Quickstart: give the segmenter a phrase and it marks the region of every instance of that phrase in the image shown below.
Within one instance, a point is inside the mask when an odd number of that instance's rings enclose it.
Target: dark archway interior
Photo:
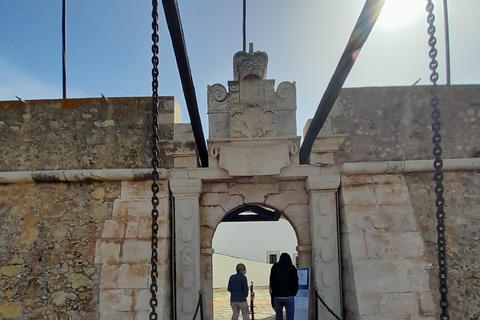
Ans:
[[[247,204],[238,207],[229,213],[223,218],[222,222],[244,222],[267,221],[278,221],[281,215],[280,211],[263,205],[253,204]]]

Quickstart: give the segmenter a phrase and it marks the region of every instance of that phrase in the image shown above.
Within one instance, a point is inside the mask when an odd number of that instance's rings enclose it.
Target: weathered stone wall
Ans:
[[[150,168],[151,148],[151,107],[150,98],[111,98],[107,99],[92,99],[44,100],[22,102],[16,101],[0,103],[0,171],[52,170],[61,169],[140,168]],[[173,97],[160,98],[159,136],[161,140],[172,140],[174,122],[179,122],[179,106]],[[160,148],[161,167],[170,167],[174,164],[172,157],[165,154],[165,149]]]
[[[145,319],[149,314],[150,284],[150,248],[151,222],[150,181],[142,182],[102,183],[49,183],[0,185],[0,319]],[[169,198],[165,182],[160,182],[158,274],[158,311],[161,319],[169,319],[171,310]]]
[[[98,310],[100,275],[100,266],[94,263],[96,240],[100,236],[105,220],[111,216],[114,200],[120,196],[120,183],[88,183],[32,184],[0,185],[0,319],[98,319]]]
[[[424,244],[419,226],[417,226],[405,180],[402,175],[359,175],[342,178],[341,207],[342,248],[345,319],[379,319],[398,320],[407,318],[418,319],[432,319],[435,309],[429,283],[428,269],[432,266],[424,257]]]
[[[151,181],[136,182],[122,181],[121,197],[115,200],[112,215],[104,223],[102,232],[96,243],[95,258],[95,263],[101,265],[99,292],[99,320],[117,319],[134,320],[148,319],[151,308],[149,303],[151,298],[150,287],[151,282],[150,273],[152,269],[151,262],[151,225],[152,221],[151,216],[152,207],[151,200]],[[171,243],[169,199],[166,181],[159,181],[158,227],[157,292],[158,305],[156,309],[160,319],[171,319],[172,300],[171,293],[171,252],[170,247]]]
[[[451,319],[480,319],[480,280],[478,276],[480,272],[480,244],[478,240],[480,236],[479,226],[480,222],[480,171],[459,171],[457,172],[446,172],[444,179],[445,191],[444,195],[445,199],[448,279]],[[439,286],[436,247],[436,209],[434,205],[435,194],[432,189],[432,173],[413,173],[404,175],[408,187],[416,221],[425,245],[425,257],[433,266],[429,273],[429,281],[437,306],[439,301],[438,286]]]
[[[339,151],[335,153],[335,160],[338,165],[347,162],[389,161],[432,159],[432,147],[431,138],[433,134],[431,128],[432,121],[430,117],[431,112],[429,87],[382,87],[380,88],[361,88],[343,89],[330,114],[329,119],[321,133],[348,134],[347,138]],[[480,95],[480,86],[440,86],[439,90],[442,130],[441,128],[443,154],[443,158],[471,158],[480,157]]]
[[[35,183],[0,184],[0,319],[142,319],[148,316],[149,304],[151,182],[105,182],[99,177],[86,177],[76,171],[70,175],[86,182],[63,182],[61,177],[49,183],[37,183],[51,177],[47,173]],[[151,133],[150,98],[112,98],[108,99],[83,99],[0,102],[0,172],[40,170],[150,168]],[[158,300],[159,319],[169,319],[171,310],[170,252],[169,193],[163,180],[160,191]],[[165,170],[173,166],[173,154],[180,143],[173,142],[174,123],[179,121],[179,109],[174,97],[160,99],[159,135],[161,140],[160,164]]]
[[[383,319],[403,319],[402,313],[417,314],[417,317],[437,317],[440,313],[438,287],[438,276],[436,240],[436,211],[434,200],[432,173],[417,173],[400,174],[342,175],[341,194],[341,213],[344,287],[346,316],[355,319],[374,319],[375,314]],[[326,125],[321,134],[345,135],[345,142],[335,154],[335,164],[347,163],[369,162],[372,169],[375,162],[432,159],[432,147],[431,112],[429,87],[406,87],[402,88],[371,88],[343,89]],[[451,319],[477,319],[480,313],[479,302],[480,283],[475,275],[480,273],[477,223],[479,218],[480,180],[478,171],[460,171],[445,172],[445,186],[449,291]],[[480,158],[480,86],[439,86],[443,159]],[[430,291],[434,299],[428,296]]]

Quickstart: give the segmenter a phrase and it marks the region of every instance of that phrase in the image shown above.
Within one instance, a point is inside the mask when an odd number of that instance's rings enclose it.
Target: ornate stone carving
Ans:
[[[248,105],[241,110],[235,109],[231,110],[231,130],[242,133],[245,137],[252,138],[257,138],[262,136],[267,132],[275,129],[275,113],[269,110],[265,110],[261,106],[257,105]]]
[[[296,110],[296,87],[295,82],[281,82],[278,86],[275,92],[275,97],[276,105],[278,110]]]
[[[224,86],[220,84],[216,84],[207,87],[208,107],[209,111],[224,111],[228,110],[228,103],[230,95],[229,94]]]
[[[242,81],[246,78],[257,78],[262,80],[266,79],[267,72],[268,56],[265,52],[261,52],[259,51],[253,52],[253,46],[251,45],[248,53],[243,51],[237,52],[234,57],[234,80],[238,81]]]
[[[290,141],[289,144],[289,150],[290,154],[294,155],[298,153],[299,149],[298,144],[292,141]]]
[[[188,266],[192,264],[194,256],[194,253],[191,247],[187,246],[189,247],[185,247],[182,251],[182,263],[184,266]]]
[[[217,144],[216,144],[210,148],[210,155],[215,158],[217,158],[219,156],[220,152],[220,146]]]
[[[229,103],[235,104],[240,102],[240,89],[239,82],[237,81],[230,81],[228,82],[229,86],[229,94],[230,96]]]

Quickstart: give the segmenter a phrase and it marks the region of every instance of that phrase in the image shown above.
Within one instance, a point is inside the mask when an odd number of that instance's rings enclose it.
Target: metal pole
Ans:
[[[200,313],[200,319],[203,320],[204,320],[203,309],[203,303],[202,292],[200,289],[199,293],[199,297]]]
[[[300,164],[308,164],[310,153],[314,142],[316,138],[327,118],[337,98],[348,75],[354,64],[359,53],[367,39],[379,15],[385,0],[366,0],[363,8],[358,19],[335,71],[320,102],[310,125],[305,136],[299,152]]]
[[[246,0],[243,0],[243,51],[246,52],[246,24],[247,20],[246,13]]]
[[[194,137],[198,154],[198,159],[201,167],[208,167],[208,153],[198,108],[198,104],[190,68],[186,45],[178,8],[177,0],[162,0],[165,15],[175,55],[183,90],[192,127]]]
[[[451,81],[450,76],[450,56],[449,33],[448,12],[447,4],[447,0],[443,0],[443,5],[444,21],[445,41],[446,61],[446,85],[450,85]]]
[[[254,308],[254,298],[255,294],[253,290],[253,281],[251,282],[250,291],[250,301],[251,315],[251,319],[254,320],[255,320],[255,318],[254,313],[255,315]]]
[[[67,95],[66,80],[67,82],[66,75],[66,24],[66,0],[63,0],[62,17],[62,45],[63,65],[63,99],[66,99]]]

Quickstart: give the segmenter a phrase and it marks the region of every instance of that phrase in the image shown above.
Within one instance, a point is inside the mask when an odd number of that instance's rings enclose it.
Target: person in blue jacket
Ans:
[[[283,320],[283,308],[285,308],[286,314],[286,320],[294,320],[294,298],[298,290],[298,276],[296,267],[292,263],[291,256],[287,253],[282,253],[278,262],[272,266],[270,274],[270,286],[271,294],[273,297],[273,305],[276,315],[275,320]]]
[[[236,267],[236,274],[230,276],[228,284],[228,290],[230,293],[230,304],[233,312],[231,320],[237,320],[239,316],[240,310],[242,313],[243,320],[249,320],[249,311],[247,301],[246,299],[248,295],[248,287],[246,275],[246,268],[243,263],[239,263]]]

